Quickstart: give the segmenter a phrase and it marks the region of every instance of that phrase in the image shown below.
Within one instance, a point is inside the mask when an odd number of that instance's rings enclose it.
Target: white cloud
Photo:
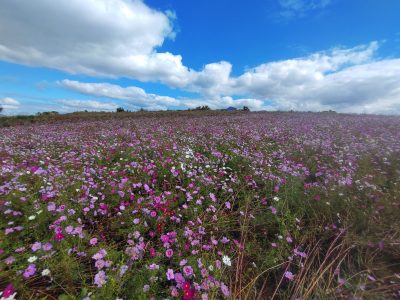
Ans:
[[[229,87],[230,85],[230,74],[232,69],[232,65],[228,62],[224,61],[220,61],[222,62],[207,64],[201,72],[192,72],[192,77],[190,82],[188,85],[188,89],[199,92],[205,95],[209,96],[213,96],[221,94],[221,91]]]
[[[61,86],[89,95],[125,100],[134,107],[161,107],[165,109],[172,106],[176,107],[191,108],[203,105],[208,105],[212,108],[224,108],[230,106],[241,107],[248,106],[253,110],[262,110],[266,109],[285,110],[319,111],[332,109],[340,112],[371,113],[393,113],[400,114],[400,59],[375,60],[374,55],[378,47],[378,42],[372,42],[368,45],[363,45],[348,49],[336,48],[329,51],[315,53],[305,57],[267,63],[248,70],[238,77],[230,77],[232,65],[227,62],[223,62],[206,65],[201,72],[193,73],[192,81],[187,84],[186,89],[200,93],[203,96],[195,99],[180,99],[146,93],[143,89],[135,87],[123,87],[107,83],[84,83],[68,80],[60,81]]]
[[[140,0],[62,0],[56,1],[48,0],[25,1],[21,0],[2,0],[0,14],[0,59],[11,62],[35,66],[42,66],[61,70],[71,73],[77,73],[95,76],[114,77],[124,76],[141,80],[158,80],[176,86],[183,85],[189,76],[189,70],[182,65],[181,56],[172,54],[167,52],[161,53],[156,52],[156,48],[162,45],[165,39],[174,37],[172,23],[174,16],[171,12],[161,12],[150,8]]]
[[[84,83],[76,81],[67,80],[63,80],[58,83],[64,87],[85,94],[100,97],[107,97],[117,99],[126,100],[132,104],[140,107],[147,106],[152,106],[156,104],[162,104],[165,106],[169,106],[180,105],[179,101],[174,98],[165,96],[161,96],[154,94],[148,94],[142,89],[138,87],[130,86],[125,88],[117,85],[106,83]]]
[[[19,101],[18,101],[14,99],[9,97],[4,97],[6,98],[0,99],[0,107],[1,107],[5,110],[3,111],[12,110],[18,109],[20,105]]]
[[[87,110],[106,111],[115,110],[118,106],[117,104],[113,103],[109,103],[93,100],[85,100],[65,99],[64,99],[57,101],[63,105],[62,110],[63,111],[70,111],[76,108],[76,110]]]
[[[279,4],[281,8],[280,15],[286,18],[301,17],[305,16],[307,12],[324,8],[330,4],[331,4],[332,0],[279,0]]]
[[[0,19],[0,60],[29,65],[53,68],[72,73],[104,77],[126,77],[146,81],[159,81],[169,86],[199,93],[198,99],[180,99],[148,93],[137,87],[122,87],[106,83],[96,84],[65,80],[60,83],[64,87],[97,97],[107,97],[122,100],[133,107],[164,108],[180,106],[207,105],[214,108],[248,105],[255,109],[273,108],[279,109],[314,110],[332,109],[345,112],[368,112],[399,113],[400,59],[385,59],[377,60],[374,56],[379,45],[375,42],[349,49],[337,48],[328,51],[315,53],[305,57],[265,63],[248,70],[236,77],[231,75],[232,67],[231,63],[223,61],[206,64],[202,70],[196,71],[185,66],[180,55],[156,51],[167,38],[174,38],[173,22],[174,16],[172,12],[161,12],[150,8],[141,0],[38,0],[34,1],[12,0],[1,0]],[[284,12],[302,15],[306,12],[328,6],[332,0],[279,0]],[[16,104],[3,104],[4,108],[16,109]],[[70,101],[70,108],[75,102],[76,108],[84,103]],[[106,103],[107,109],[114,109],[113,103]],[[85,103],[95,109],[96,104]],[[100,105],[101,101],[93,100]]]
[[[226,108],[232,106],[239,108],[246,106],[250,107],[253,110],[259,110],[266,109],[262,100],[248,98],[238,99],[234,99],[228,96],[224,97],[216,96],[211,97],[194,99],[182,98],[177,98],[146,93],[143,89],[134,86],[126,87],[122,87],[118,85],[107,83],[85,83],[77,81],[67,80],[63,80],[58,83],[63,87],[87,95],[111,98],[121,100],[125,100],[125,108],[134,109],[145,108],[149,110],[165,110],[172,107],[193,108],[200,106],[207,105],[214,109]]]
[[[312,110],[322,110],[331,109],[343,112],[392,113],[400,113],[400,108],[398,104],[400,100],[400,59],[374,60],[374,54],[378,46],[376,41],[367,46],[361,46],[350,49],[334,49],[328,52],[316,53],[303,58],[267,63],[248,71],[236,78],[232,78],[228,90],[235,94],[248,95],[261,99],[271,99],[277,109]]]

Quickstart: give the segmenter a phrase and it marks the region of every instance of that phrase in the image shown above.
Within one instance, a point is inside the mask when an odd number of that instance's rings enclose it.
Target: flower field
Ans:
[[[62,116],[0,127],[0,290],[4,299],[323,299],[396,299],[400,293],[400,118],[393,117],[323,113],[168,112],[164,113],[115,113],[74,117]]]

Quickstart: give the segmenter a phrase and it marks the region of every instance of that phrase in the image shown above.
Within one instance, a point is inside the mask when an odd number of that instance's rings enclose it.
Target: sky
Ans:
[[[400,0],[245,0],[57,0],[0,0],[0,105],[5,115],[30,114],[46,111],[56,111],[63,113],[86,110],[93,111],[115,111],[118,106],[133,111],[143,108],[149,110],[186,109],[206,105],[214,109],[248,106],[252,111],[269,110],[323,111],[328,110],[349,113],[400,114]]]

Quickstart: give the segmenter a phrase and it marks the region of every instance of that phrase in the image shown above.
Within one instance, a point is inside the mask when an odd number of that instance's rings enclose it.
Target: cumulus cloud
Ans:
[[[140,107],[143,106],[152,106],[162,104],[164,107],[180,105],[179,101],[172,97],[156,95],[157,94],[149,94],[145,92],[142,88],[132,86],[124,88],[118,85],[106,83],[84,83],[76,81],[68,80],[63,80],[58,83],[65,88],[79,92],[83,94],[95,96],[100,97],[105,97],[123,100],[128,100],[130,103]]]
[[[58,84],[63,87],[86,95],[100,97],[104,97],[121,100],[125,100],[125,105],[129,108],[135,109],[144,108],[151,110],[165,110],[172,107],[193,108],[200,106],[207,105],[214,109],[226,108],[230,106],[238,107],[247,106],[254,110],[261,110],[267,108],[262,100],[249,98],[243,98],[235,99],[229,96],[216,96],[192,99],[186,98],[177,98],[147,93],[141,88],[133,86],[126,87],[122,87],[118,85],[107,83],[85,83],[66,79],[59,82]]]
[[[243,94],[262,99],[271,99],[276,109],[313,110],[311,111],[331,109],[342,112],[393,113],[400,113],[399,105],[400,97],[400,59],[375,60],[374,56],[379,44],[373,41],[371,44],[348,49],[336,49],[326,52],[316,53],[303,58],[268,63],[249,70],[239,77],[231,79],[228,90],[236,94]]]
[[[296,96],[294,94],[285,96],[288,99],[294,99],[296,103],[289,101],[285,102],[289,105],[294,105],[296,109],[307,106],[313,111],[317,107],[327,108],[342,112],[400,114],[400,59],[392,59],[390,60],[379,61],[361,65],[353,66],[339,72],[328,74],[321,80],[310,83],[303,91]]]
[[[192,72],[192,77],[190,83],[187,85],[190,90],[199,92],[205,95],[210,96],[220,95],[222,91],[230,86],[230,74],[232,69],[232,65],[228,62],[224,61],[220,61],[222,62],[207,64],[201,72]]]
[[[123,87],[107,83],[82,83],[77,81],[65,80],[58,83],[66,88],[74,90],[87,95],[125,100],[136,107],[157,107],[165,109],[171,106],[189,108],[204,105],[217,108],[249,106],[253,110],[262,110],[266,109],[283,110],[321,111],[330,109],[342,112],[367,113],[400,113],[400,59],[392,59],[376,60],[374,57],[379,45],[376,41],[367,45],[363,45],[348,49],[336,48],[327,51],[315,53],[305,57],[267,63],[248,70],[238,77],[231,77],[231,64],[227,62],[214,63],[205,66],[203,71],[195,73],[186,89],[200,93],[202,96],[195,99],[182,99],[146,93],[143,89],[136,87]]]
[[[149,7],[141,0],[38,0],[34,1],[12,0],[2,0],[0,14],[0,60],[27,65],[53,68],[76,74],[82,74],[99,77],[126,77],[144,81],[158,81],[172,87],[198,93],[197,99],[181,99],[148,93],[137,87],[122,87],[106,83],[88,83],[66,80],[59,82],[64,87],[88,95],[118,99],[132,106],[159,109],[205,105],[215,108],[246,105],[254,109],[336,110],[346,112],[368,112],[399,113],[400,59],[378,59],[374,56],[380,43],[375,42],[348,49],[336,48],[303,57],[265,63],[245,71],[239,76],[232,76],[232,64],[225,61],[209,63],[197,71],[185,66],[180,55],[157,51],[166,39],[174,38],[173,21],[175,17],[173,13],[158,11]],[[332,0],[280,0],[281,8],[289,14],[301,14],[328,6]],[[100,99],[85,103],[87,108],[114,109],[114,103],[107,103],[102,108]],[[70,107],[84,106],[83,100],[68,100]],[[4,103],[2,107],[13,109],[18,105]]]
[[[9,97],[4,97],[6,98],[0,99],[0,107],[2,107],[5,111],[8,110],[15,110],[19,108],[20,104],[20,102],[14,99]]]
[[[11,62],[35,66],[42,66],[61,70],[71,73],[77,73],[95,76],[116,77],[124,76],[141,80],[158,80],[176,86],[184,84],[189,75],[189,69],[182,65],[182,57],[168,52],[162,53],[156,52],[156,48],[162,45],[165,39],[174,37],[172,22],[175,16],[169,12],[161,12],[150,8],[140,0],[61,0],[57,1],[47,0],[28,1],[18,0],[2,0],[0,14],[0,59]]]

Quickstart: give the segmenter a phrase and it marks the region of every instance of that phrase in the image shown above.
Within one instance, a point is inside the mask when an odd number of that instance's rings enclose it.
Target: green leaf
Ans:
[[[61,294],[60,296],[59,294],[58,300],[72,300],[72,299],[69,295],[65,294]]]

